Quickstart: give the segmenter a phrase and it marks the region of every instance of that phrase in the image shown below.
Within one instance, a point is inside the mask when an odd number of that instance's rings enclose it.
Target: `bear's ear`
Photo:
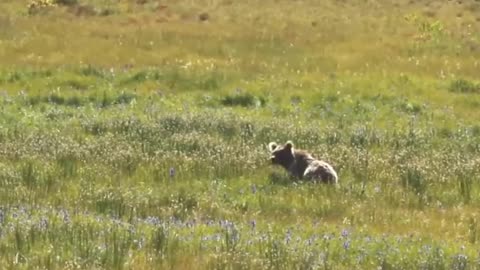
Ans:
[[[293,148],[293,142],[289,140],[289,141],[286,142],[285,147],[285,148],[289,149],[287,148]]]
[[[291,150],[292,154],[294,153],[294,148],[293,150],[294,145],[293,147],[293,142],[289,140],[290,141],[287,141],[284,147],[285,149],[290,150]]]
[[[274,142],[270,142],[268,145],[268,149],[272,152],[277,148],[277,143]]]

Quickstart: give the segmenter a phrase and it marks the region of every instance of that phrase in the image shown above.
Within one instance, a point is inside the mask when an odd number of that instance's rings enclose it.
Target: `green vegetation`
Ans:
[[[250,0],[168,1],[146,0],[3,0],[0,4],[0,210],[0,264],[2,269],[479,269],[480,191],[480,83],[478,76],[480,53],[480,2],[472,0],[454,1],[365,0],[322,1]],[[284,142],[288,140],[333,164],[339,175],[340,187],[292,181],[281,168],[270,167],[267,145],[270,141]]]

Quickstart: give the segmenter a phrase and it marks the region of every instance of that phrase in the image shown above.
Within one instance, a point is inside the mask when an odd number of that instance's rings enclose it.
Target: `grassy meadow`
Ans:
[[[476,0],[394,0],[390,1],[372,0],[171,0],[1,0],[0,15],[0,269],[480,269],[480,2]],[[339,174],[339,187],[291,180],[283,169],[270,166],[267,144],[271,141],[283,143],[288,140],[332,164]]]

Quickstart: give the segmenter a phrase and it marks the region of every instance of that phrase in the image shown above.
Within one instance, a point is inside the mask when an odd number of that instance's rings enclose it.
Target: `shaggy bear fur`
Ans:
[[[336,172],[331,165],[323,161],[315,159],[308,153],[306,151],[294,149],[293,143],[289,140],[283,147],[278,145],[274,142],[269,143],[268,147],[272,154],[271,159],[272,163],[281,166],[287,170],[291,175],[300,179],[304,179],[316,181],[320,181],[325,183],[338,184],[338,177]]]

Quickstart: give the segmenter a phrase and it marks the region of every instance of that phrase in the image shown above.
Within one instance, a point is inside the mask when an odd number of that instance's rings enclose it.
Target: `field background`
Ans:
[[[425,0],[302,0],[163,0],[59,0],[55,6],[41,1],[1,0],[0,5],[0,268],[4,269],[480,269],[480,122],[480,2],[476,0],[443,1]],[[282,143],[290,139],[298,146],[333,164],[339,175],[339,188],[291,181],[282,169],[270,166],[267,145],[271,140]]]

